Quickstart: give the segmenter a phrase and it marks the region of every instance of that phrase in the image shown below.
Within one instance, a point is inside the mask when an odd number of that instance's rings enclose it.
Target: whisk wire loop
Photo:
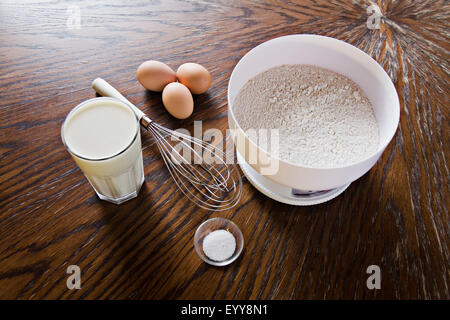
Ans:
[[[242,192],[242,183],[240,175],[235,165],[226,163],[225,158],[225,154],[218,148],[197,138],[166,128],[154,122],[150,122],[147,126],[147,130],[152,134],[170,174],[178,187],[188,199],[200,207],[208,210],[221,211],[231,209],[239,202]],[[208,152],[209,159],[212,164],[205,161],[204,156],[205,151]],[[169,142],[169,138],[177,144],[174,146]],[[181,147],[183,154],[178,150]],[[193,155],[194,159],[190,156]]]

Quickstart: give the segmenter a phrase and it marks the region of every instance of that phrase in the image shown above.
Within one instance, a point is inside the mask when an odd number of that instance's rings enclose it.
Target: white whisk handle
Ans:
[[[123,101],[131,105],[135,113],[139,119],[142,119],[145,115],[144,113],[129,101],[118,91],[112,86],[102,78],[96,78],[92,83],[92,88],[99,94],[106,97],[112,97]]]

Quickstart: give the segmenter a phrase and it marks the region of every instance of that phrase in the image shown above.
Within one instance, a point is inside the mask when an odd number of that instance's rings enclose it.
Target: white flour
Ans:
[[[310,65],[283,65],[268,70],[256,76],[247,82],[240,91],[234,101],[233,108],[238,123],[244,131],[251,129],[279,129],[280,138],[279,155],[280,159],[315,168],[330,168],[348,165],[362,160],[377,150],[378,146],[378,127],[371,104],[359,86],[346,77],[329,70]]]

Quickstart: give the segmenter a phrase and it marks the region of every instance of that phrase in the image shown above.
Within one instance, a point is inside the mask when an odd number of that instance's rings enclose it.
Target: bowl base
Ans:
[[[301,206],[306,206],[320,204],[335,198],[347,189],[350,183],[334,189],[314,192],[298,190],[281,185],[263,176],[250,166],[244,159],[236,149],[237,159],[239,164],[245,176],[256,189],[272,199],[287,204]]]

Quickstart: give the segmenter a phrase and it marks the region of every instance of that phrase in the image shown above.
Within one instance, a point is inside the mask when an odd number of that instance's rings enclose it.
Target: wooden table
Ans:
[[[290,3],[271,1],[132,1],[59,2],[7,0],[0,3],[0,298],[17,299],[125,299],[307,299],[450,298],[449,235],[449,94],[450,6],[448,1],[379,1],[382,18],[378,30],[367,27],[369,1],[294,1]],[[184,199],[172,182],[150,136],[142,133],[146,182],[138,198],[119,206],[100,201],[65,149],[60,138],[61,124],[69,110],[84,100],[96,97],[89,84],[96,77],[103,77],[155,120],[171,128],[191,128],[194,120],[203,120],[203,128],[227,128],[227,83],[233,68],[241,57],[257,44],[278,36],[299,33],[316,33],[344,40],[372,55],[391,76],[399,94],[401,105],[401,121],[395,137],[375,167],[349,187],[344,194],[325,204],[309,207],[295,207],[275,202],[257,191],[244,178],[244,196],[235,209],[220,214],[199,209]],[[137,82],[135,74],[138,64],[149,59],[161,60],[174,68],[187,61],[201,63],[212,72],[213,82],[208,92],[195,98],[195,111],[189,119],[177,122],[163,109],[160,94],[147,92]],[[242,228],[246,244],[241,257],[228,267],[212,267],[202,262],[193,248],[193,235],[200,222],[215,216],[230,218]],[[381,270],[381,290],[369,290],[366,285],[368,265],[379,265]],[[81,270],[81,290],[67,290],[68,265],[78,265]]]

